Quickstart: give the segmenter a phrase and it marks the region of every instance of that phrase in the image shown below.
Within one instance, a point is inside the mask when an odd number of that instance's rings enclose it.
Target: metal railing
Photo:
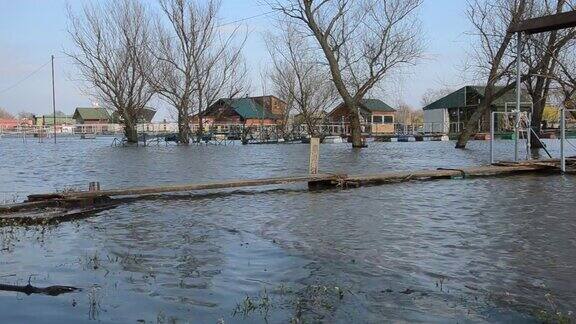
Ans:
[[[527,160],[531,159],[531,133],[533,132],[531,122],[531,113],[516,110],[514,111],[495,111],[491,112],[490,125],[490,163],[492,164],[495,162],[494,157],[494,145],[496,130],[495,132],[496,122],[496,117],[500,115],[503,117],[499,122],[499,126],[503,126],[506,128],[510,128],[514,133],[515,146],[514,153],[514,161],[519,162],[519,139],[521,135],[525,134],[526,142],[526,158]]]
[[[561,109],[560,116],[560,154],[561,170],[564,174],[566,171],[566,161],[565,144],[567,140],[566,139],[566,112],[576,113],[576,109],[568,109],[564,107]]]
[[[222,124],[204,124],[203,133],[230,134],[239,133],[247,129],[259,131],[264,130],[268,132],[290,133],[306,135],[310,133],[330,135],[350,135],[350,123],[324,123],[315,125],[313,130],[309,131],[306,124],[290,124],[286,125],[272,124],[254,124],[250,125],[221,123]],[[413,124],[395,123],[361,123],[362,134],[369,135],[447,135],[461,132],[465,126],[465,122],[422,122]],[[56,129],[57,135],[80,135],[84,134],[105,135],[114,135],[121,136],[123,132],[122,124],[76,124],[74,125],[58,125]],[[8,127],[0,126],[0,134],[20,136],[49,137],[55,132],[53,126],[34,126],[22,125],[15,127]],[[161,122],[157,123],[137,124],[138,133],[157,134],[178,133],[178,124],[174,122]],[[192,133],[199,133],[199,125],[190,123]]]

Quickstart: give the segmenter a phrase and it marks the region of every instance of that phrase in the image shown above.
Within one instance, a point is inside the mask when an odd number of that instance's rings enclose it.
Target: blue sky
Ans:
[[[35,74],[15,87],[7,91],[2,91],[24,78],[50,60],[51,53],[56,56],[56,73],[57,109],[71,114],[76,106],[91,106],[92,100],[89,95],[81,92],[74,78],[74,68],[64,56],[63,50],[71,47],[66,30],[66,0],[0,0],[0,106],[14,113],[24,110],[39,114],[51,112],[51,91],[50,66],[47,65]],[[456,87],[466,83],[461,71],[469,41],[465,33],[470,28],[465,16],[466,2],[462,0],[425,0],[421,10],[422,32],[427,44],[426,59],[404,76],[400,82],[391,82],[382,98],[394,105],[400,102],[405,102],[419,109],[421,96],[428,88]],[[268,64],[268,55],[261,35],[272,25],[270,16],[264,16],[244,22],[251,30],[245,53],[252,76],[254,90],[260,92],[259,71]],[[228,22],[268,12],[269,8],[262,4],[261,0],[223,0],[221,15],[223,21]],[[80,7],[85,0],[68,0],[73,7]],[[162,108],[158,118],[170,118],[170,113]],[[148,0],[151,6],[155,5],[154,0]],[[156,101],[153,105],[163,106]]]

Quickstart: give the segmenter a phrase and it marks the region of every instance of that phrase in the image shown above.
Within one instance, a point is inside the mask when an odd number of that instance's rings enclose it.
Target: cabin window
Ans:
[[[376,115],[372,116],[372,122],[376,124],[385,124],[392,123],[394,122],[393,117],[394,116],[387,116]]]

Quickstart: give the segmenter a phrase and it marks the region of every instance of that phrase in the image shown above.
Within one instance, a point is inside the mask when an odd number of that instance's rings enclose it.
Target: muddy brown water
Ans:
[[[56,296],[34,295],[0,291],[0,323],[192,323],[323,322],[537,322],[557,311],[566,316],[576,308],[576,201],[576,177],[558,175],[408,183],[339,191],[308,192],[304,186],[297,185],[205,193],[125,204],[83,220],[48,227],[0,228],[0,283],[24,286],[30,281],[36,287],[61,285],[79,287],[81,291]],[[307,145],[289,145],[110,148],[111,138],[91,140],[63,139],[58,145],[4,138],[0,140],[0,190],[19,199],[27,194],[87,186],[90,181],[99,181],[103,188],[113,188],[302,174],[307,171]],[[473,142],[468,150],[454,150],[451,142],[373,143],[368,148],[358,152],[345,145],[322,145],[320,167],[324,172],[371,173],[380,171],[463,167],[488,163],[487,142]],[[511,158],[512,142],[498,142],[498,158]],[[550,149],[557,154],[557,144],[549,141]]]

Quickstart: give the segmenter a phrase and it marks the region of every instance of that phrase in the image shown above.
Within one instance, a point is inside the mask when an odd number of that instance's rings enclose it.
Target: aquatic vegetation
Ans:
[[[297,293],[297,298],[293,301],[294,313],[293,321],[299,323],[303,321],[307,314],[312,314],[320,318],[324,317],[325,313],[333,311],[336,307],[344,298],[346,293],[351,293],[350,289],[344,289],[335,285],[307,285],[304,289]]]
[[[88,316],[90,320],[98,320],[99,318],[100,312],[102,311],[101,304],[102,301],[102,297],[100,293],[100,287],[94,286],[89,290],[88,295],[89,309]]]
[[[86,254],[84,262],[84,270],[88,270],[89,269],[93,270],[97,270],[101,268],[102,266],[102,261],[97,251],[95,251],[94,254],[90,255]]]
[[[264,289],[258,296],[254,297],[246,296],[241,303],[237,304],[235,310],[234,308],[233,316],[241,315],[245,318],[249,316],[252,312],[258,311],[265,320],[268,318],[269,312],[272,307],[272,302],[270,297],[269,297],[266,289]]]
[[[236,306],[233,312],[233,316],[241,315],[244,319],[255,313],[259,313],[267,322],[271,309],[285,310],[292,314],[290,319],[290,323],[304,323],[308,317],[314,321],[322,319],[335,310],[338,305],[350,291],[335,285],[323,285],[317,284],[311,285],[307,285],[299,289],[287,285],[283,283],[270,291],[278,297],[275,298],[270,296],[267,289],[263,289],[257,296],[247,296],[240,302]]]
[[[551,293],[547,293],[545,296],[549,306],[549,310],[541,310],[536,313],[536,317],[544,323],[548,323],[569,324],[576,323],[576,318],[572,311],[562,312],[557,304],[555,297]]]

